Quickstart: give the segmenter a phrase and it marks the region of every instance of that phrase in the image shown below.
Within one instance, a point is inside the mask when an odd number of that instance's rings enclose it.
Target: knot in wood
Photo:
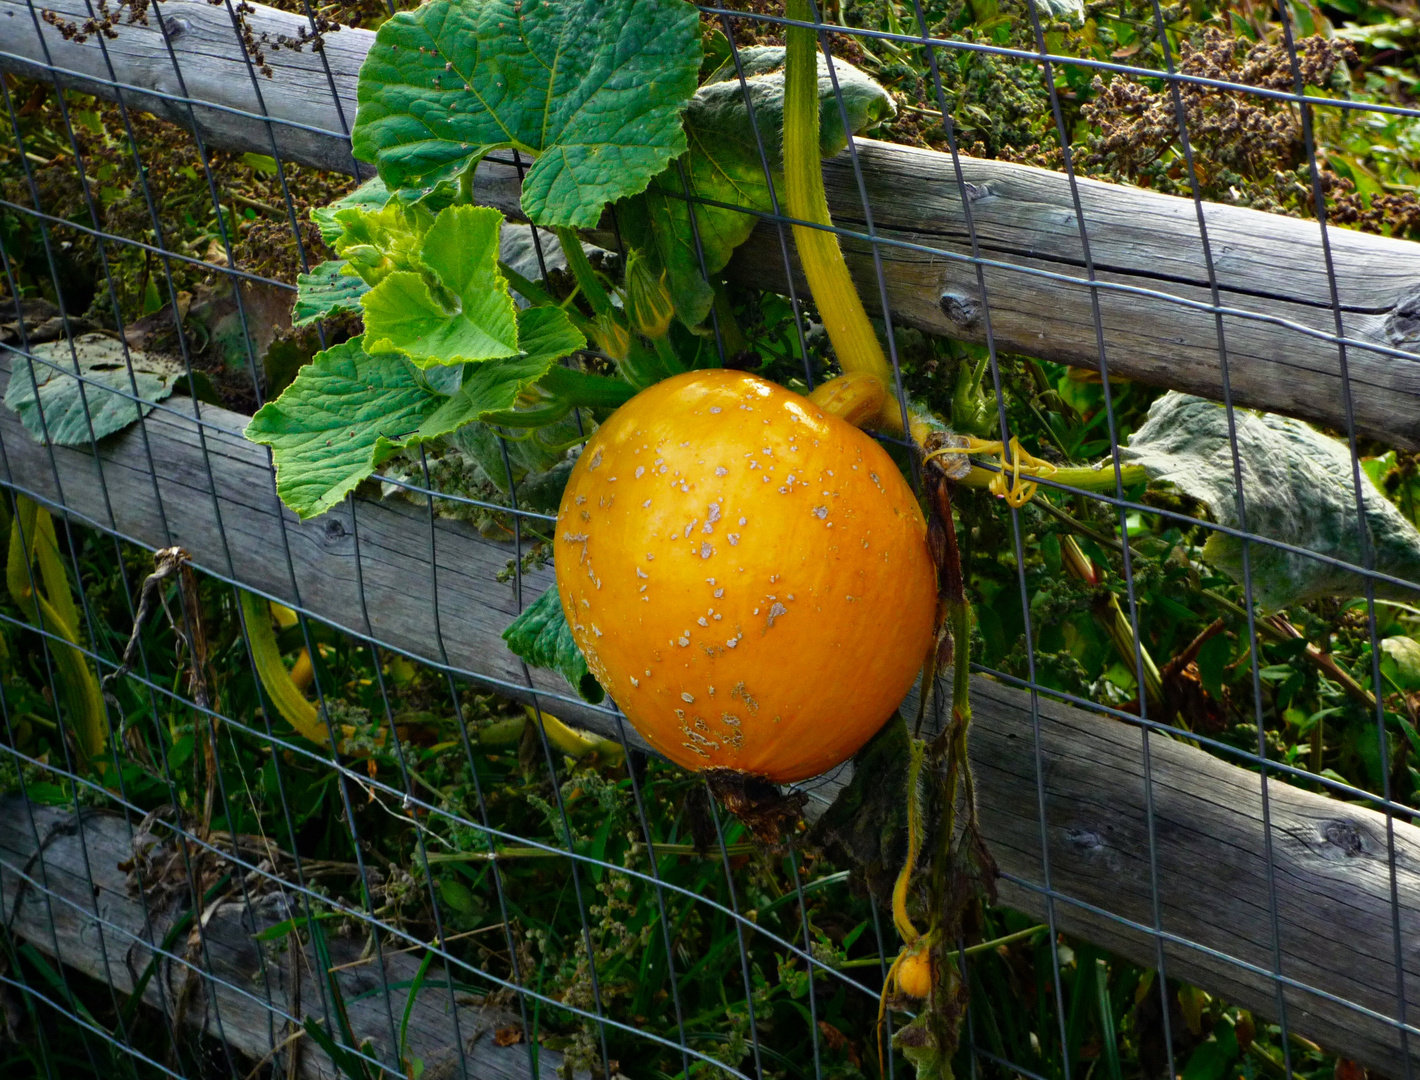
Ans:
[[[162,26],[169,42],[173,42],[186,35],[190,29],[190,23],[184,18],[174,16],[163,19]]]
[[[970,182],[964,182],[963,187],[966,201],[971,204],[996,194],[989,181],[978,185]]]
[[[951,322],[958,327],[965,329],[971,327],[979,320],[981,313],[981,305],[976,298],[965,293],[949,291],[943,291],[939,298],[939,307]]]
[[[1397,347],[1410,347],[1420,341],[1420,289],[1416,289],[1401,297],[1390,311],[1385,315],[1383,323],[1383,333],[1388,343]]]
[[[1102,850],[1105,846],[1098,833],[1092,830],[1076,828],[1066,830],[1066,838],[1070,846],[1082,852],[1091,852]]]
[[[1370,837],[1361,825],[1354,820],[1337,818],[1328,820],[1320,824],[1319,831],[1323,846],[1323,854],[1330,857],[1355,858],[1370,853]]]
[[[334,517],[330,517],[325,522],[323,528],[324,539],[329,543],[346,538],[347,531],[342,521]]]

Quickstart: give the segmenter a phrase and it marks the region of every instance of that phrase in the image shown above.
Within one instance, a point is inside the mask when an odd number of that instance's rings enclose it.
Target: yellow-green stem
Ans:
[[[69,592],[70,585],[59,561],[52,518],[29,499],[17,497],[18,512],[12,523],[6,577],[11,598],[35,627],[52,635],[47,641],[54,664],[58,692],[68,712],[80,753],[88,761],[102,753],[107,735],[104,705],[99,682],[81,650],[76,610]],[[38,576],[49,596],[42,595],[34,584],[34,562],[40,562]]]
[[[784,124],[785,210],[791,217],[820,226],[833,226],[824,190],[819,142],[818,43],[814,29],[790,26],[786,31]],[[792,228],[801,266],[815,303],[844,373],[867,372],[878,377],[889,390],[894,386],[893,373],[849,273],[835,233],[798,224]],[[895,395],[888,395],[876,419],[877,428],[895,434],[903,434],[903,422]],[[813,20],[810,0],[786,0],[786,17],[807,23]]]
[[[556,233],[570,271],[595,314],[603,316],[612,315],[614,310],[610,299],[587,258],[576,231],[570,228],[558,227]]]
[[[906,898],[921,846],[922,838],[920,778],[926,744],[914,738],[910,743],[910,751],[907,775],[908,851],[903,867],[895,883],[892,898],[892,910],[895,926],[905,943],[912,944],[920,936],[907,913]]]
[[[1048,479],[1051,483],[1091,492],[1112,492],[1115,487],[1115,471],[1110,465],[1102,468],[1084,467],[1061,468],[1046,472],[1024,466],[1019,470],[1022,477],[1030,479]],[[968,475],[956,481],[963,486],[975,488],[988,488],[1000,471],[973,466]],[[1124,488],[1128,488],[1147,481],[1148,477],[1144,467],[1131,465],[1121,468]]]
[[[253,660],[259,679],[279,714],[302,736],[319,745],[329,745],[329,735],[315,705],[308,701],[292,679],[281,658],[266,600],[242,590],[239,595]]]

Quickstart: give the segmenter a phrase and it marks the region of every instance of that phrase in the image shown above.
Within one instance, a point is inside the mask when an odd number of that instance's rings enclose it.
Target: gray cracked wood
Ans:
[[[291,1019],[316,1018],[332,1033],[339,1028],[325,1008],[314,949],[303,944],[296,964],[290,935],[262,943],[253,935],[294,917],[304,922],[300,898],[253,873],[248,880],[249,905],[239,889],[227,890],[206,909],[197,949],[189,951],[186,930],[166,952],[159,951],[168,931],[192,905],[179,859],[175,883],[140,875],[148,902],[119,864],[133,861],[139,822],[95,809],[76,814],[11,796],[0,799],[0,917],[10,933],[52,958],[127,995],[156,955],[160,961],[142,996],[147,1005],[163,1010],[171,1026],[180,1014],[186,1031],[222,1040],[251,1061],[278,1050],[284,1067]],[[415,996],[407,1031],[406,1054],[426,1062],[426,1075],[439,1080],[525,1080],[533,1076],[527,1045],[496,1046],[494,1031],[520,1023],[515,1012],[483,1008],[463,993],[452,1003],[441,972],[431,967],[427,987]],[[382,961],[360,964],[365,938],[329,935],[328,945],[333,966],[352,965],[336,973],[356,1040],[371,1039],[368,1055],[391,1065],[391,1075],[404,1075],[399,1065],[398,1025],[423,956],[418,952],[396,952],[409,942],[384,935]],[[298,1074],[308,1080],[337,1080],[342,1076],[312,1039],[302,1038]],[[539,1056],[539,1077],[557,1077],[562,1055],[544,1049]],[[149,851],[152,864],[161,866],[171,851]],[[186,991],[190,1004],[180,1011],[177,1004]],[[456,1052],[462,1039],[463,1068]]]
[[[1100,367],[1092,291],[1097,295],[1105,363],[1112,374],[1222,399],[1222,353],[1235,402],[1312,419],[1344,431],[1348,387],[1357,431],[1407,449],[1420,446],[1420,360],[1409,359],[1420,339],[1420,245],[1331,227],[1328,231],[1347,353],[1345,380],[1318,224],[1220,204],[1204,204],[1213,261],[1211,277],[1192,201],[1083,179],[1077,186],[1097,282],[1145,291],[1091,290],[1069,177],[1023,165],[961,158],[981,258],[1000,264],[984,267],[985,292],[979,286],[952,158],[943,154],[860,139],[857,153],[878,239],[893,324],[983,341],[988,319],[999,347],[1089,368]],[[326,35],[321,53],[266,47],[271,80],[249,69],[229,8],[190,0],[168,0],[146,25],[122,25],[114,40],[65,41],[31,0],[0,0],[0,67],[125,100],[197,131],[212,145],[268,153],[346,173],[371,171],[349,155],[358,70],[374,34],[350,28]],[[784,289],[786,278],[776,226],[762,223],[731,264],[730,273],[756,287]],[[846,153],[826,164],[826,187],[835,222],[846,230],[866,231],[857,175]],[[512,168],[488,162],[479,171],[478,199],[516,215],[519,183]],[[255,35],[292,36],[311,25],[303,17],[252,4],[247,20]],[[845,245],[859,290],[874,310],[880,308],[877,276],[867,244],[850,239]],[[71,20],[88,18],[87,0],[58,0],[43,7]],[[1209,305],[1215,277],[1223,309],[1221,350],[1215,313],[1175,302]]]
[[[189,400],[176,397],[141,424],[102,443],[98,460],[85,450],[38,447],[8,410],[0,410],[0,482],[66,507],[74,519],[115,531],[152,548],[180,542],[198,565],[306,607],[311,615],[356,633],[373,633],[426,661],[447,663],[525,697],[521,669],[498,636],[516,611],[512,588],[493,579],[511,552],[453,521],[435,524],[440,621],[430,619],[434,593],[427,558],[428,515],[407,506],[358,500],[304,525],[279,509],[266,452],[239,439],[245,417],[202,405],[204,448]],[[1386,820],[1375,812],[1269,781],[1273,872],[1268,873],[1259,776],[1157,734],[1150,737],[1154,831],[1167,971],[1267,1017],[1278,1012],[1271,947],[1274,887],[1283,976],[1322,993],[1284,986],[1289,1028],[1394,1077],[1405,1074],[1398,1030],[1372,1015],[1398,1017]],[[1040,718],[1045,819],[1059,927],[1146,966],[1157,964],[1143,760],[1141,731],[1117,721],[1042,700]],[[1002,901],[1027,912],[1045,914],[1034,727],[1029,695],[979,677],[972,682],[975,718],[971,749],[986,836],[1005,874]],[[1396,823],[1394,868],[1407,999],[1420,1000],[1420,829]],[[538,671],[542,702],[564,718],[615,738],[620,732],[612,714],[571,701],[561,680]],[[819,802],[830,799],[845,779],[844,771],[811,785]],[[282,535],[289,538],[296,587],[285,564]],[[529,592],[551,581],[543,570],[528,577]]]
[[[1267,789],[1270,832],[1265,828],[1261,775],[1157,733],[1150,735],[1146,771],[1142,729],[1041,698],[1039,774],[1029,694],[979,678],[973,681],[972,758],[985,837],[1008,879],[1000,883],[1001,902],[1044,918],[1047,910],[1041,836],[1047,836],[1055,919],[1059,928],[1152,968],[1162,940],[1167,973],[1276,1021],[1280,985],[1289,1030],[1395,1078],[1407,1074],[1400,1030],[1394,1023],[1402,1018],[1395,962],[1397,943],[1405,976],[1406,1020],[1413,1030],[1420,1000],[1420,830],[1370,809],[1312,793],[1269,777]],[[1156,878],[1151,867],[1147,785],[1151,789]],[[1420,1035],[1408,1036],[1412,1069],[1420,1052]],[[1162,938],[1151,934],[1157,892]],[[1043,778],[1045,828],[1037,795],[1037,775]],[[1275,927],[1280,964],[1272,958]],[[1398,905],[1391,904],[1392,870]]]

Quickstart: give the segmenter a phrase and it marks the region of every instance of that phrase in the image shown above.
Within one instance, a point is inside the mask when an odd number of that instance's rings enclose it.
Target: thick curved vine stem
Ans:
[[[916,942],[920,935],[909,917],[906,907],[906,897],[920,851],[922,840],[923,794],[921,788],[921,774],[926,744],[914,739],[911,744],[907,777],[907,801],[908,849],[906,859],[895,883],[892,898],[892,911],[894,924],[899,934],[909,946]]]
[[[824,190],[819,138],[818,45],[816,32],[807,26],[791,26],[786,29],[784,120],[784,209],[789,216],[812,224],[793,226],[793,234],[802,269],[842,370],[847,374],[866,373],[875,376],[885,389],[894,385],[893,372],[851,278],[835,233]],[[896,399],[886,394],[871,425],[890,434],[903,434],[904,427]],[[810,23],[814,22],[812,0],[786,0],[785,12],[788,19]]]

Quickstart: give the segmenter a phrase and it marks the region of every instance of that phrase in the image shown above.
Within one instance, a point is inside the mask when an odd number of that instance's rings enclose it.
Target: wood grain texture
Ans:
[[[1167,973],[1273,1020],[1280,1018],[1279,985],[1289,1030],[1395,1078],[1406,1074],[1400,1029],[1382,1019],[1401,1020],[1396,971],[1397,927],[1408,1008],[1403,1017],[1414,1029],[1420,1009],[1420,828],[1387,819],[1379,812],[1301,790],[1270,777],[1267,784],[1270,830],[1265,827],[1261,776],[1157,733],[1149,735],[1146,772],[1143,729],[1040,698],[1039,758],[1028,694],[978,677],[972,686],[974,719],[970,746],[985,837],[1008,880],[1001,881],[1001,902],[1045,918],[1047,884],[1054,893],[1057,927],[1149,967],[1156,967],[1161,939]],[[1151,865],[1147,786],[1151,787],[1156,877]],[[1412,1069],[1420,1059],[1420,1033],[1407,1040]],[[1159,938],[1153,935],[1155,894],[1159,899]],[[1049,876],[1042,860],[1042,833],[1048,840]],[[1042,779],[1044,827],[1037,779]],[[1391,903],[1393,867],[1397,907]]]
[[[859,172],[876,231],[893,324],[981,341],[988,322],[999,347],[1093,369],[1101,365],[1092,291],[1097,297],[1105,363],[1110,373],[1221,399],[1223,351],[1234,401],[1346,428],[1348,388],[1357,432],[1406,448],[1420,447],[1420,361],[1375,351],[1367,345],[1414,352],[1420,336],[1420,245],[1337,228],[1328,229],[1343,335],[1357,343],[1346,349],[1347,379],[1334,337],[1337,324],[1318,224],[1215,203],[1203,208],[1213,266],[1205,257],[1196,207],[1190,200],[1081,179],[1076,186],[1096,281],[1164,295],[1092,289],[1069,177],[1007,162],[960,159],[981,258],[1005,265],[984,267],[985,291],[978,284],[961,195],[950,156],[860,139],[858,172],[846,153],[826,164],[825,183],[835,222],[844,229],[867,232]],[[335,170],[371,175],[349,152],[358,70],[374,34],[349,29],[326,35],[322,52],[264,49],[273,78],[253,73],[241,48],[231,9],[195,0],[169,0],[148,25],[123,25],[114,40],[65,41],[28,0],[0,0],[0,68],[61,80],[195,128],[213,145],[269,153]],[[784,290],[786,278],[776,226],[762,223],[731,264],[731,274],[756,287]],[[489,161],[480,168],[477,198],[510,214],[519,213],[515,170]],[[311,26],[303,17],[252,4],[247,21],[255,35],[291,36]],[[882,310],[876,272],[868,244],[845,242],[856,281],[870,308]],[[89,17],[88,0],[58,0],[44,6],[73,21]],[[1222,348],[1215,314],[1172,301],[1209,305],[1215,277],[1220,307],[1244,312],[1221,316]]]
[[[158,953],[167,933],[192,904],[181,859],[174,859],[171,880],[150,873],[140,878],[149,901],[120,866],[133,861],[138,823],[110,813],[36,806],[14,796],[0,799],[0,913],[10,933],[65,965],[128,994],[157,954],[160,961],[143,994],[144,1002],[163,1011],[180,1036],[199,1034],[220,1040],[252,1062],[280,1047],[283,1076],[291,1018],[316,1017],[329,1033],[340,1030],[319,981],[319,962],[308,943],[295,954],[290,935],[262,943],[253,935],[293,917],[304,926],[301,898],[252,875],[245,898],[237,887],[223,892],[203,913],[202,932],[191,944],[185,929],[163,955]],[[526,1080],[534,1075],[526,1045],[496,1046],[494,1032],[520,1023],[516,1013],[479,1007],[463,993],[456,1006],[450,999],[443,973],[431,966],[427,986],[415,996],[406,1033],[405,1054],[422,1060],[433,1080]],[[356,1041],[373,1040],[367,1054],[391,1066],[391,1075],[404,1075],[399,1065],[399,1027],[423,954],[393,952],[409,943],[384,935],[382,961],[354,965],[336,973]],[[303,1036],[298,1075],[313,1080],[336,1080],[341,1076],[323,1050]],[[364,937],[342,937],[328,934],[329,956],[335,968],[361,960]],[[544,1050],[539,1054],[539,1077],[555,1077],[562,1055]],[[138,843],[153,866],[163,866],[173,850]]]
[[[0,409],[0,481],[67,507],[74,517],[155,547],[180,542],[197,564],[305,606],[314,616],[357,634],[377,634],[427,662],[445,662],[525,697],[521,670],[498,636],[516,610],[511,588],[493,581],[511,550],[482,539],[460,524],[442,521],[435,526],[440,620],[432,620],[427,516],[409,507],[358,500],[305,525],[279,513],[266,452],[239,439],[245,417],[202,406],[206,447],[199,443],[189,400],[175,398],[142,425],[105,441],[98,460],[85,451],[41,448],[26,436],[12,413]],[[1396,1018],[1390,871],[1384,818],[1376,813],[1270,781],[1273,874],[1268,878],[1259,776],[1156,734],[1150,737],[1154,828],[1163,932],[1198,946],[1165,943],[1168,972],[1268,1017],[1278,1012],[1271,947],[1274,887],[1283,976],[1340,999],[1342,1004],[1291,986],[1285,989],[1289,1028],[1393,1076],[1404,1075],[1398,1030],[1343,1003]],[[1117,721],[1042,700],[1039,712],[1046,826],[1058,926],[1143,965],[1156,965],[1147,813],[1141,731]],[[1045,912],[1034,728],[1029,696],[979,677],[972,684],[976,718],[971,743],[985,834],[1006,876],[1002,900],[1029,913]],[[1396,824],[1394,862],[1407,995],[1420,1002],[1420,829]],[[562,700],[548,706],[562,717],[615,738],[619,731],[610,712]],[[812,784],[819,805],[833,797],[845,774]],[[540,671],[534,686],[565,696],[568,687]],[[283,528],[296,572],[294,589],[283,556]],[[529,576],[528,591],[549,583],[546,571]],[[107,483],[114,515],[109,518],[100,483]],[[157,516],[156,487],[168,525]],[[359,603],[362,577],[369,604]]]

